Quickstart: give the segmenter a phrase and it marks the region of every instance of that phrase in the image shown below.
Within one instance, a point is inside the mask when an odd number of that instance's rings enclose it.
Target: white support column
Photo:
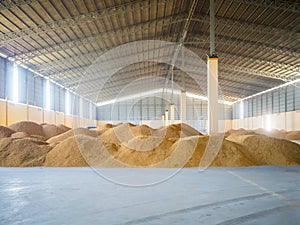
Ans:
[[[218,58],[215,56],[208,58],[207,69],[208,67],[207,79],[208,77],[208,134],[217,134],[218,132],[218,107],[219,109],[218,102]]]
[[[170,104],[170,123],[173,124],[174,123],[175,115],[175,105],[174,104]]]
[[[162,126],[165,126],[165,116],[166,115],[162,114]]]
[[[80,96],[79,101],[79,117],[82,118],[83,118],[83,100]]]
[[[167,110],[165,110],[165,126],[168,126],[169,124],[169,111]]]
[[[183,91],[181,93],[181,121],[182,123],[186,123],[186,93],[187,92]]]

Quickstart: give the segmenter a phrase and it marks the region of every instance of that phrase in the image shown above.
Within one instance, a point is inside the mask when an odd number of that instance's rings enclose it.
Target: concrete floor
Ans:
[[[0,224],[52,224],[83,224],[144,224],[182,224],[210,224],[241,224],[245,225],[264,224],[280,225],[284,224],[293,225],[300,225],[300,167],[253,167],[251,168],[210,168],[200,173],[198,169],[184,169],[171,179],[156,185],[145,187],[128,187],[115,184],[104,179],[89,168],[0,168]],[[107,174],[116,175],[127,179],[129,183],[134,180],[142,183],[148,177],[155,177],[164,174],[168,174],[175,170],[169,169],[105,169]]]

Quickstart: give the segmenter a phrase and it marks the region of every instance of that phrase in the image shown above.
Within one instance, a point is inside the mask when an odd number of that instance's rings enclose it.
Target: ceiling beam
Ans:
[[[103,91],[102,93],[96,88],[84,93],[81,93],[84,97],[89,98],[94,98],[91,96],[98,96],[97,100],[100,100],[99,97],[101,97],[101,102],[102,101],[106,101],[114,99],[119,94],[119,90],[121,90],[124,86],[128,84],[128,82],[124,82],[108,88],[109,91]],[[224,90],[222,94],[225,97],[237,99],[240,98],[236,96],[239,96],[246,97],[259,92],[258,90],[251,89],[242,89],[236,86],[230,85],[223,85],[221,88]],[[192,87],[195,83],[191,81],[192,82],[187,82],[188,86],[187,90],[189,93],[189,91],[194,93],[199,91],[199,89],[192,88]],[[180,79],[175,79],[174,81],[178,83],[179,81],[180,83]],[[206,95],[204,94],[201,92],[202,95]]]
[[[216,35],[216,45],[237,46],[240,48],[247,50],[247,49],[251,49],[263,51],[268,52],[279,55],[284,55],[291,58],[291,57],[299,59],[300,57],[300,50],[298,49],[293,49],[286,47],[281,46],[277,46],[260,42],[238,39],[239,38],[228,37],[220,35]],[[190,32],[190,35],[188,39],[185,43],[185,45],[196,45],[200,43],[200,44],[207,40],[208,36],[209,38],[209,33],[197,34],[191,34]]]
[[[223,62],[219,63],[221,67],[228,69],[232,66],[234,66],[236,72],[244,72],[250,74],[267,77],[271,78],[278,79],[285,81],[290,81],[296,79],[296,77],[291,77],[291,76],[280,73],[268,72],[260,71],[262,70],[253,69],[249,66],[248,65],[244,66],[240,66],[235,64],[236,63],[227,62],[226,58],[231,59],[238,60],[242,62],[250,62],[264,67],[267,65],[271,67],[272,68],[276,68],[281,70],[285,73],[288,72],[292,73],[293,72],[300,73],[299,67],[287,64],[282,63],[278,63],[257,58],[251,58],[243,56],[234,55],[234,54],[228,52],[218,51],[219,55],[222,56]],[[208,49],[204,48],[198,46],[194,46],[193,49],[198,49],[198,50],[206,52],[207,50]]]
[[[185,17],[185,13],[180,13],[172,16],[162,17],[130,25],[114,29],[98,34],[90,36],[75,39],[61,43],[49,46],[42,47],[28,52],[13,55],[12,57],[25,63],[29,60],[33,59],[34,57],[38,57],[45,54],[48,54],[59,51],[64,51],[67,49],[82,46],[89,45],[94,42],[99,41],[103,42],[107,40],[111,40],[112,37],[116,36],[121,38],[126,37],[133,35],[137,32],[142,30],[145,31],[149,28],[146,25],[162,22],[165,27],[171,22],[172,18],[181,18]],[[109,49],[103,48],[103,52]]]
[[[11,57],[26,64],[30,60],[36,57],[39,57],[43,55],[48,54],[59,51],[64,51],[71,48],[88,45],[93,42],[98,41],[103,41],[111,39],[111,35],[119,35],[122,37],[129,36],[124,32],[129,29],[118,28],[118,29],[106,32],[102,34],[93,35],[88,37],[80,38],[69,41],[55,45],[49,46],[42,48],[36,49],[32,51],[15,55]],[[254,48],[258,50],[270,52],[280,55],[284,55],[290,57],[300,58],[300,50],[291,49],[284,47],[265,44],[253,41],[246,41],[244,40],[225,37],[226,36],[216,35],[216,44],[219,44],[229,46],[238,46],[243,49],[252,49]],[[189,40],[183,43],[186,45],[195,45],[201,43],[208,38],[207,34],[190,34]],[[135,25],[134,31],[138,31],[139,29],[143,29],[143,25],[149,22],[144,22]],[[158,35],[162,38],[166,38],[169,36],[163,35],[164,36]],[[109,49],[103,48],[102,49],[103,53]],[[155,39],[155,36],[151,37]]]
[[[65,19],[58,20],[40,25],[35,27],[30,27],[28,28],[6,33],[0,35],[0,48],[18,40],[28,37],[35,37],[43,33],[47,33],[51,31],[56,30],[67,29],[71,27],[76,27],[80,24],[86,24],[93,21],[101,19],[104,17],[109,17],[113,15],[123,14],[127,14],[128,12],[132,12],[136,10],[140,10],[140,8],[151,8],[157,5],[162,5],[167,4],[170,0],[159,0],[158,3],[154,2],[149,3],[148,1],[146,2],[137,1],[124,4],[118,5],[104,9],[99,10],[82,14]]]
[[[246,5],[262,6],[266,8],[271,8],[277,10],[281,10],[288,11],[294,13],[300,13],[300,4],[298,1],[290,2],[292,1],[278,0],[243,0],[242,2],[239,0],[233,0],[238,3],[248,4]]]
[[[54,68],[61,67],[65,68],[66,67],[74,67],[69,64],[78,64],[78,61],[84,61],[88,58],[91,63],[104,52],[100,51],[102,50],[92,51],[88,53],[80,55],[71,56],[63,59],[54,60],[44,65],[38,66],[36,70],[41,73],[47,73],[47,71],[49,75],[49,70]],[[226,60],[226,58],[233,58],[236,60],[238,60],[254,63],[258,65],[265,66],[267,65],[273,68],[277,68],[283,71],[288,72],[295,72],[299,73],[299,67],[287,64],[277,63],[270,61],[253,58],[249,58],[241,56],[237,56],[231,53],[219,51],[219,55],[223,55],[223,60]],[[260,71],[247,66],[238,66],[231,63],[220,63],[221,66],[228,69],[232,66],[231,70],[233,70],[233,65],[236,72],[247,72],[245,73],[261,76],[289,81],[295,79],[294,77],[290,77],[286,75],[278,73]],[[206,51],[207,49],[195,46],[196,47],[192,47],[197,50]],[[59,70],[56,72],[59,73]]]
[[[216,25],[221,25],[228,28],[232,29],[233,28],[244,30],[246,32],[254,32],[258,34],[268,34],[273,36],[277,36],[285,40],[296,40],[300,38],[300,34],[298,30],[295,28],[295,30],[286,29],[278,28],[270,26],[259,24],[238,20],[226,18],[224,17],[217,16],[215,17]],[[205,23],[209,24],[209,15],[204,15],[199,13],[194,15],[192,19],[192,21],[198,22]],[[182,19],[178,19],[173,21],[173,23],[177,23],[185,21]]]
[[[248,67],[238,66],[231,64],[219,62],[220,68],[220,69],[222,68],[233,71],[238,72],[246,73],[248,74],[260,76],[264,77],[277,79],[285,81],[289,81],[282,77],[278,74],[266,72],[258,70],[253,69]]]
[[[101,91],[105,93],[113,93],[117,90],[120,90],[120,87],[126,85],[134,80],[139,77],[153,75],[153,71],[137,70],[133,70],[136,74],[130,72],[130,77],[125,77],[121,74],[118,74],[114,79],[110,80],[104,85],[100,91],[97,83],[101,84],[102,81],[95,79],[87,80],[83,83],[79,80],[71,85],[76,85],[79,87],[82,85],[90,86],[90,84],[94,84],[95,88],[93,88],[88,91],[80,93],[85,96],[90,94],[94,94],[96,92],[100,93]],[[240,92],[244,97],[260,91],[265,90],[271,87],[269,84],[269,86],[263,85],[265,86],[258,85],[258,86],[252,83],[244,82],[240,82],[233,79],[223,78],[225,77],[220,77],[220,81],[221,89],[228,88],[235,89],[235,93]],[[155,77],[163,77],[166,73],[168,69],[164,69],[164,71],[159,70],[159,74],[155,74]],[[191,79],[189,79],[185,82],[188,84],[188,89],[191,88],[191,85],[196,86],[195,82]],[[178,74],[176,73],[174,80],[175,82],[180,83],[180,73]],[[244,85],[242,84],[246,84],[246,88]]]
[[[108,80],[107,85],[104,86],[106,89],[115,85],[111,85],[107,86],[108,84],[112,84],[114,83],[119,84],[120,82],[123,83],[128,83],[128,81],[130,81],[135,78],[141,77],[145,75],[149,75],[162,76],[166,74],[167,70],[167,68],[163,69],[159,69],[158,73],[153,73],[153,69],[149,72],[147,67],[140,69],[138,69],[134,68],[134,69],[116,74],[112,79]],[[264,83],[264,82],[257,85],[255,82],[249,82],[249,79],[242,79],[240,76],[240,80],[236,80],[237,75],[229,74],[231,75],[225,76],[224,73],[229,73],[227,72],[221,72],[224,70],[220,71],[221,78],[220,76],[221,85],[224,86],[224,85],[231,86],[228,82],[230,83],[231,82],[236,84],[232,86],[234,88],[243,89],[245,88],[241,88],[244,84],[251,87],[251,91],[256,89],[258,91],[265,90],[269,88],[284,83],[282,82],[270,82]],[[82,80],[78,79],[78,80],[66,83],[64,83],[67,87],[69,86],[80,85],[85,84],[83,85],[88,85],[89,83],[94,84],[98,83],[98,81],[100,85],[103,81],[99,80],[96,78],[89,80]],[[177,78],[176,77],[180,76],[180,70],[178,70],[179,74],[178,75],[177,70],[175,70],[175,79]],[[129,76],[125,76],[127,72],[131,75]],[[151,68],[155,68],[154,64]]]
[[[67,67],[65,66],[74,67],[71,65],[67,64],[78,63],[79,60],[84,61],[84,59],[87,59],[92,62],[87,64],[93,64],[93,60],[97,60],[95,59],[104,53],[100,50],[93,50],[95,51],[91,51],[84,54],[74,55],[61,59],[52,60],[52,61],[38,65],[37,64],[35,70],[41,73],[52,74],[48,72],[51,69],[59,67]],[[115,57],[114,60],[120,59],[125,60],[127,60],[129,56],[131,57],[140,55],[145,52],[144,51],[143,49],[139,49],[139,52],[136,52],[130,55],[127,54],[119,55],[119,57]],[[158,51],[166,48],[166,44],[162,46],[158,46],[154,48],[156,49],[151,49],[151,51]],[[159,57],[167,57],[170,53],[166,51],[165,50],[164,55],[160,55]],[[174,45],[170,43],[171,47]],[[108,62],[111,60],[108,60],[104,62]],[[84,65],[81,66],[86,66],[86,64]],[[59,73],[59,71],[56,72]],[[166,49],[169,50],[171,49]]]
[[[37,0],[19,0],[15,1],[9,0],[2,0],[4,1],[0,1],[0,11],[4,10],[8,10],[18,7],[25,5],[28,5],[32,3],[37,2]]]

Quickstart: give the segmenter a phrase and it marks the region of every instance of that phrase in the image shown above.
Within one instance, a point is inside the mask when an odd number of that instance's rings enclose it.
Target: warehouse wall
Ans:
[[[154,128],[162,127],[162,114],[164,114],[166,109],[170,111],[171,98],[171,94],[167,93],[160,93],[138,99],[132,99],[125,101],[121,101],[97,107],[97,119],[102,122],[105,121],[109,123],[116,124],[122,122],[130,122],[137,125],[142,124],[147,124]],[[186,123],[203,133],[207,133],[207,117],[208,119],[207,101],[187,96]],[[231,117],[232,113],[231,106],[220,104],[219,125],[222,131],[225,130],[231,129]],[[172,102],[175,104],[175,122],[180,123],[180,94],[174,94]],[[169,120],[170,118],[170,113],[169,114]]]
[[[50,82],[27,69],[17,66],[17,82],[14,78],[14,63],[7,60],[7,59],[0,57],[0,125],[9,125],[16,122],[27,120],[40,123],[64,124],[71,127],[74,125],[73,121],[73,117],[76,117],[76,125],[81,126],[96,124],[96,105],[93,103],[79,96],[69,92],[65,89],[57,84]],[[49,85],[49,96],[47,93],[47,82]],[[67,104],[66,97],[70,98],[68,100],[69,104]],[[18,100],[14,99],[17,95]]]
[[[72,128],[75,124],[76,127],[85,127],[89,125],[96,125],[97,121],[91,119],[70,115],[66,115],[65,113],[46,110],[42,108],[34,106],[30,106],[25,104],[18,104],[4,100],[0,100],[0,126],[8,126],[14,123],[22,121],[30,121],[35,122],[40,124],[43,123],[57,124],[55,125],[61,124],[65,125]]]
[[[114,125],[118,124],[122,122],[129,122],[133,124],[138,125],[144,124],[149,126],[155,129],[162,127],[165,124],[161,121],[163,120],[151,120],[131,121],[124,121],[114,120],[116,121],[110,120],[98,120],[97,123],[98,126],[102,124],[106,124],[109,123]],[[186,123],[198,130],[202,133],[205,134],[207,130],[208,120],[194,121],[187,120]],[[221,120],[223,121],[219,121],[219,127],[223,127],[221,128],[225,130],[223,131],[227,131],[231,129],[232,129],[232,120]],[[181,120],[174,120],[174,124],[179,123],[181,123]],[[202,128],[205,127],[205,129]]]
[[[283,129],[289,131],[300,130],[300,81],[292,84],[278,88],[244,100],[238,102],[232,106],[233,116],[233,120],[232,125],[233,129],[243,128],[246,129],[256,129],[261,128],[269,130],[272,129]]]
[[[235,129],[243,128],[246,129],[250,129],[252,130],[261,128],[269,130],[274,129],[291,131],[300,130],[300,110],[296,111],[294,111],[275,114],[266,115],[254,117],[250,117],[243,119],[236,119],[232,121],[232,128]]]

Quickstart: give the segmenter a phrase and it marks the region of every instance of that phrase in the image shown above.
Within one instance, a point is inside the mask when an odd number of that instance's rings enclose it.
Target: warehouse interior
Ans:
[[[113,0],[0,0],[0,219],[6,224],[283,224],[300,224],[300,189],[300,2],[295,0]]]

